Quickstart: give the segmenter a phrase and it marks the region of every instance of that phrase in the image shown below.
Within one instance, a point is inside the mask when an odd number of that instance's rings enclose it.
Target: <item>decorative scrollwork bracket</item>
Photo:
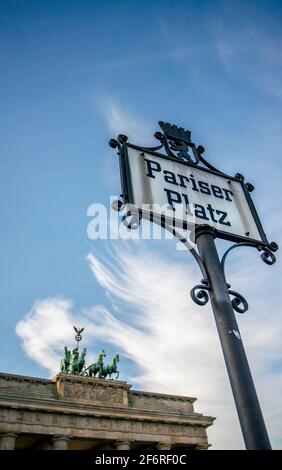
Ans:
[[[225,276],[225,265],[226,259],[228,255],[233,249],[243,247],[243,246],[252,247],[256,248],[258,251],[262,251],[261,255],[261,259],[268,265],[272,265],[276,262],[276,258],[274,254],[278,249],[277,243],[273,242],[266,246],[258,245],[254,243],[250,242],[243,242],[237,243],[232,245],[224,254],[221,260],[221,267]],[[239,313],[245,313],[248,309],[248,303],[242,295],[237,292],[230,289],[232,285],[227,284],[230,296],[234,297],[231,302],[234,310]]]
[[[191,297],[194,302],[199,305],[202,306],[206,305],[208,303],[209,299],[208,291],[210,291],[210,285],[208,280],[207,279],[203,279],[200,284],[196,285],[190,292]]]
[[[221,261],[221,265],[224,273],[225,273],[225,265],[226,259],[228,255],[233,249],[243,247],[243,246],[252,247],[256,248],[259,252],[262,252],[260,256],[263,261],[268,265],[272,265],[276,262],[276,258],[274,254],[278,249],[278,246],[276,242],[272,242],[267,245],[257,245],[256,243],[248,242],[240,242],[242,243],[237,243],[232,245],[224,254]]]
[[[134,146],[132,147],[143,151],[158,152],[161,148],[166,155],[161,155],[166,158],[178,160],[191,166],[205,167],[213,172],[228,178],[230,177],[213,166],[208,161],[203,158],[204,147],[200,145],[196,146],[191,137],[191,131],[164,121],[158,121],[162,132],[158,131],[154,134],[155,138],[160,142],[160,145],[153,147],[144,147]],[[160,225],[164,228],[172,233],[181,242],[185,245],[195,259],[203,275],[203,280],[191,290],[191,296],[194,302],[202,306],[208,303],[211,287],[209,278],[202,258],[189,241],[176,231],[174,226],[168,225],[156,218],[151,218],[150,215],[144,213],[132,204],[129,203],[130,199],[126,195],[128,190],[124,189],[123,202],[119,200],[112,203],[113,210],[124,211],[122,217],[122,221],[129,231],[138,229],[142,218],[149,220]],[[272,265],[276,262],[276,258],[274,254],[278,249],[278,245],[274,242],[268,243],[264,233],[261,240],[265,237],[264,242],[260,245],[254,242],[248,241],[233,244],[224,254],[221,261],[221,267],[225,276],[225,264],[227,256],[234,248],[245,246],[254,247],[261,253],[261,258],[267,265]],[[248,303],[241,294],[231,289],[231,285],[227,284],[232,305],[234,310],[239,313],[245,313],[248,309]],[[118,153],[123,159],[123,147],[132,145],[128,143],[128,137],[123,134],[119,134],[117,139],[110,139],[109,144],[113,149],[118,149]],[[244,183],[244,176],[239,173],[234,176],[237,181],[241,181],[244,189],[247,194],[254,190],[254,186],[250,183]]]

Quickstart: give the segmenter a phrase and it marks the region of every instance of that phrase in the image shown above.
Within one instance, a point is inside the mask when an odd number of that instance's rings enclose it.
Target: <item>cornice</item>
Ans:
[[[32,402],[28,403],[14,402],[10,401],[10,403],[4,402],[0,399],[0,408],[39,412],[67,415],[74,414],[78,416],[87,416],[91,417],[127,420],[170,423],[179,424],[186,424],[202,426],[206,427],[212,424],[215,418],[197,413],[174,413],[153,411],[130,408],[116,408],[112,406],[104,406],[95,404],[95,408],[89,406],[73,406],[68,403],[52,403],[52,409],[50,409],[50,403],[43,404],[39,404]]]
[[[141,396],[152,397],[162,399],[168,399],[176,401],[181,401],[194,403],[197,399],[198,398],[175,395],[167,394],[153,392],[134,390],[132,390],[128,393],[135,395]]]
[[[33,377],[7,373],[0,373],[0,379],[2,378],[8,381],[13,380],[20,382],[40,383],[45,384],[50,384],[50,379],[48,379]]]

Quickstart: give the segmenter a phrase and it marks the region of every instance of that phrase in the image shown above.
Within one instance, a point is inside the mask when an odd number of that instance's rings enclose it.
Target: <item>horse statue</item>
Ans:
[[[83,375],[87,375],[89,377],[96,377],[96,374],[99,373],[99,377],[100,377],[100,373],[104,366],[103,365],[103,359],[106,355],[106,352],[103,350],[101,350],[98,356],[97,361],[93,363],[84,371]]]
[[[84,366],[85,366],[85,362],[86,350],[87,352],[86,348],[83,348],[83,350],[79,356],[77,365],[78,373],[79,374],[81,373]]]
[[[69,373],[74,374],[75,374],[78,369],[78,356],[79,358],[78,348],[74,348],[72,352],[70,358],[70,360]]]
[[[67,346],[64,346],[64,357],[61,359],[60,364],[60,368],[61,372],[66,373],[70,372],[69,371],[69,369],[71,358],[71,353],[67,348]]]
[[[101,370],[99,373],[99,378],[106,378],[106,377],[108,374],[111,380],[111,375],[114,373],[116,373],[116,380],[119,376],[119,372],[117,369],[117,364],[119,361],[119,354],[115,354],[110,361],[109,364],[104,367],[103,366]]]

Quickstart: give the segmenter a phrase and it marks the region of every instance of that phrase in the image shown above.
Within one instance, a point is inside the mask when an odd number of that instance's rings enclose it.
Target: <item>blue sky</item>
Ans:
[[[0,72],[1,260],[1,294],[2,328],[0,369],[7,372],[49,377],[62,343],[73,335],[65,330],[69,322],[89,319],[87,345],[93,353],[103,345],[110,353],[119,348],[124,357],[121,367],[122,376],[138,387],[163,391],[168,378],[150,370],[150,362],[142,347],[142,341],[148,349],[153,339],[146,333],[155,319],[147,315],[139,291],[153,298],[149,311],[165,310],[167,290],[172,286],[176,297],[186,289],[187,313],[201,319],[191,320],[199,345],[186,351],[184,344],[177,357],[187,363],[187,378],[175,376],[167,391],[199,396],[199,411],[219,417],[209,437],[215,448],[230,446],[225,430],[227,425],[233,427],[235,449],[243,445],[236,419],[209,306],[202,309],[191,304],[187,293],[200,278],[191,258],[175,251],[175,242],[89,240],[87,236],[87,207],[94,202],[109,205],[109,196],[120,192],[118,167],[114,152],[107,145],[108,139],[120,132],[127,134],[132,142],[150,145],[159,119],[176,123],[191,130],[194,141],[206,147],[206,156],[214,165],[231,174],[241,172],[255,185],[254,199],[268,236],[279,243],[281,236],[281,143],[282,62],[281,31],[282,6],[280,1],[85,1],[0,1]],[[269,267],[262,263],[256,252],[246,249],[230,256],[229,267],[233,289],[242,291],[249,300],[251,310],[239,321],[274,445],[281,448],[281,361],[280,333],[282,328],[279,309],[281,299],[279,255],[277,265]],[[134,285],[105,270],[108,262],[120,269],[127,266],[134,276]],[[210,376],[208,387],[205,378],[205,360],[213,350],[216,382]],[[167,311],[167,328],[154,330],[154,341],[167,341],[171,330],[169,319],[171,312]],[[127,340],[132,332],[131,327],[142,333],[138,353]],[[115,319],[109,315],[116,315],[121,322],[119,335],[113,336],[106,325]],[[29,336],[37,332],[40,355],[32,360],[33,347]],[[16,334],[16,325],[23,320],[28,333],[25,337]],[[151,280],[157,278],[155,299],[145,275]],[[223,406],[218,408],[218,396],[223,387],[226,392]],[[51,358],[47,370],[38,363],[48,354]],[[50,331],[42,332],[44,317],[53,324]],[[186,307],[182,300],[173,308],[179,307],[180,323]],[[177,328],[171,344],[172,351],[180,337]],[[122,284],[131,289],[131,298],[121,288]],[[211,328],[211,337],[205,337],[204,328]],[[185,282],[177,280],[180,275],[187,277]],[[219,251],[227,245],[220,241]]]

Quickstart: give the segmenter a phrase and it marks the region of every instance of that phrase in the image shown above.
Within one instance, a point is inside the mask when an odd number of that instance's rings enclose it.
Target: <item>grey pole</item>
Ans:
[[[211,227],[205,226],[201,226],[196,229],[195,235],[199,253],[205,266],[209,279],[211,287],[209,294],[211,302],[228,374],[238,415],[245,444],[247,450],[271,450],[271,446],[258,399],[239,330],[229,295],[224,273],[220,263],[214,239],[215,235],[214,231]]]

